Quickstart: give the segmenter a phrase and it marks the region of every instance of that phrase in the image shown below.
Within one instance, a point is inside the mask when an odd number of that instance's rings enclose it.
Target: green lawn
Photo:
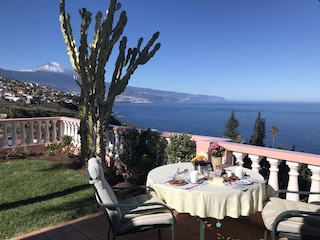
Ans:
[[[4,162],[0,162],[0,239],[5,239],[52,225],[90,214],[98,211],[93,194],[93,190],[92,186],[88,184],[87,176],[76,171],[69,169],[58,163],[40,160],[13,160],[15,161]]]

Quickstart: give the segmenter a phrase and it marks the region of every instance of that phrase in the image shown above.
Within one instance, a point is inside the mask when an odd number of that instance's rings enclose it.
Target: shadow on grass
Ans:
[[[75,186],[71,188],[65,189],[65,190],[52,193],[41,196],[37,196],[35,197],[22,200],[14,202],[7,203],[3,204],[0,205],[0,211],[14,208],[18,207],[22,205],[26,205],[40,202],[52,199],[57,197],[61,197],[66,195],[71,194],[78,191],[84,190],[88,188],[91,188],[92,186],[88,184],[83,184],[81,185]]]
[[[101,208],[96,202],[93,196],[94,195],[90,196],[85,196],[77,198],[71,199],[62,203],[55,205],[46,206],[45,209],[41,208],[37,208],[32,211],[37,215],[42,214],[43,214],[44,210],[46,216],[52,216],[57,214],[60,213],[68,212],[68,216],[63,218],[65,219],[63,220],[67,220],[79,218],[79,217],[98,212]]]

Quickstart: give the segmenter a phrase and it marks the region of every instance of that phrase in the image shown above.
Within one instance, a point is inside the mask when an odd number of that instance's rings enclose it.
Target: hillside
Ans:
[[[70,93],[80,93],[80,88],[74,80],[72,70],[67,69],[55,62],[52,62],[33,69],[25,69],[18,71],[6,70],[0,68],[0,76],[14,79],[25,82],[34,83],[51,88]],[[167,91],[156,90],[152,89],[127,86],[123,94],[117,97],[116,101],[137,103],[142,102],[178,101],[220,101],[225,99],[218,96],[200,95]],[[109,83],[106,83],[106,92],[109,88]]]

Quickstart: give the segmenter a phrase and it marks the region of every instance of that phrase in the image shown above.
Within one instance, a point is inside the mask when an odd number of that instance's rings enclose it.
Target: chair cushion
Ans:
[[[298,202],[277,198],[270,198],[270,200],[265,206],[262,211],[262,218],[266,228],[271,231],[273,223],[276,217],[281,213],[288,210],[294,210],[309,211],[314,212],[320,209],[319,205],[310,204],[308,203]],[[300,233],[301,227],[306,225],[303,219],[298,217],[294,217],[287,220],[283,221],[278,225],[277,230],[278,231],[296,233]],[[308,228],[315,228],[316,231],[319,227],[315,226],[309,226],[308,224]]]
[[[168,227],[171,226],[173,218],[169,210],[161,205],[152,205],[148,206],[142,206],[134,208],[130,207],[122,208],[123,215],[121,228],[118,230],[117,234],[120,235],[125,232],[134,232],[144,230],[152,229],[160,226],[164,227],[164,226]],[[153,190],[149,194],[141,194],[121,201],[121,203],[128,203],[139,204],[155,202],[160,203],[164,203]]]
[[[158,213],[156,214],[146,214],[137,216],[132,218],[132,217],[128,215],[124,216],[123,221],[121,228],[117,231],[117,235],[120,235],[124,233],[141,231],[142,230],[146,230],[155,228],[160,227],[167,227],[171,226],[172,222],[172,217],[171,213]]]
[[[273,197],[269,199],[272,202],[273,208],[275,212],[276,216],[283,212],[287,210],[298,210],[303,211],[316,212],[320,207],[319,205],[312,204],[303,202],[295,201],[288,200],[274,197]],[[292,221],[296,221],[301,222],[304,220],[301,218],[295,218],[295,217],[290,219]]]
[[[94,184],[96,191],[97,197],[97,201],[100,202],[99,198],[101,199],[102,203],[107,204],[118,204],[118,200],[111,187],[107,181],[105,180],[104,175],[103,169],[101,161],[96,158],[90,158],[88,161],[88,168],[87,170],[88,174],[92,180],[89,181],[90,184]],[[113,227],[118,228],[121,222],[122,217],[122,213],[120,208],[115,208],[111,210],[106,208],[105,209],[108,214],[113,225]]]
[[[122,212],[124,216],[126,214],[125,219],[136,217],[142,215],[148,214],[169,212],[169,210],[165,207],[161,205],[151,205],[149,206],[142,206],[134,208],[130,207],[124,208],[122,208]],[[154,191],[149,192],[151,193],[138,195],[124,200],[125,201],[121,201],[121,203],[128,203],[139,204],[155,202],[160,203],[164,203],[157,195]]]

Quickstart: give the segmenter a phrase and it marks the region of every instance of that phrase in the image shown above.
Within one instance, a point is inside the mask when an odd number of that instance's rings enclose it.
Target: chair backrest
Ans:
[[[104,173],[103,168],[101,161],[96,158],[90,158],[88,161],[88,165],[87,172],[90,178],[89,183],[94,185],[96,194],[97,201],[100,203],[109,204],[118,204],[118,200],[116,196],[111,187],[104,177]],[[119,227],[121,221],[122,215],[121,210],[119,207],[115,207],[117,208],[111,209],[105,208],[106,211],[111,221],[112,227],[115,228]]]

